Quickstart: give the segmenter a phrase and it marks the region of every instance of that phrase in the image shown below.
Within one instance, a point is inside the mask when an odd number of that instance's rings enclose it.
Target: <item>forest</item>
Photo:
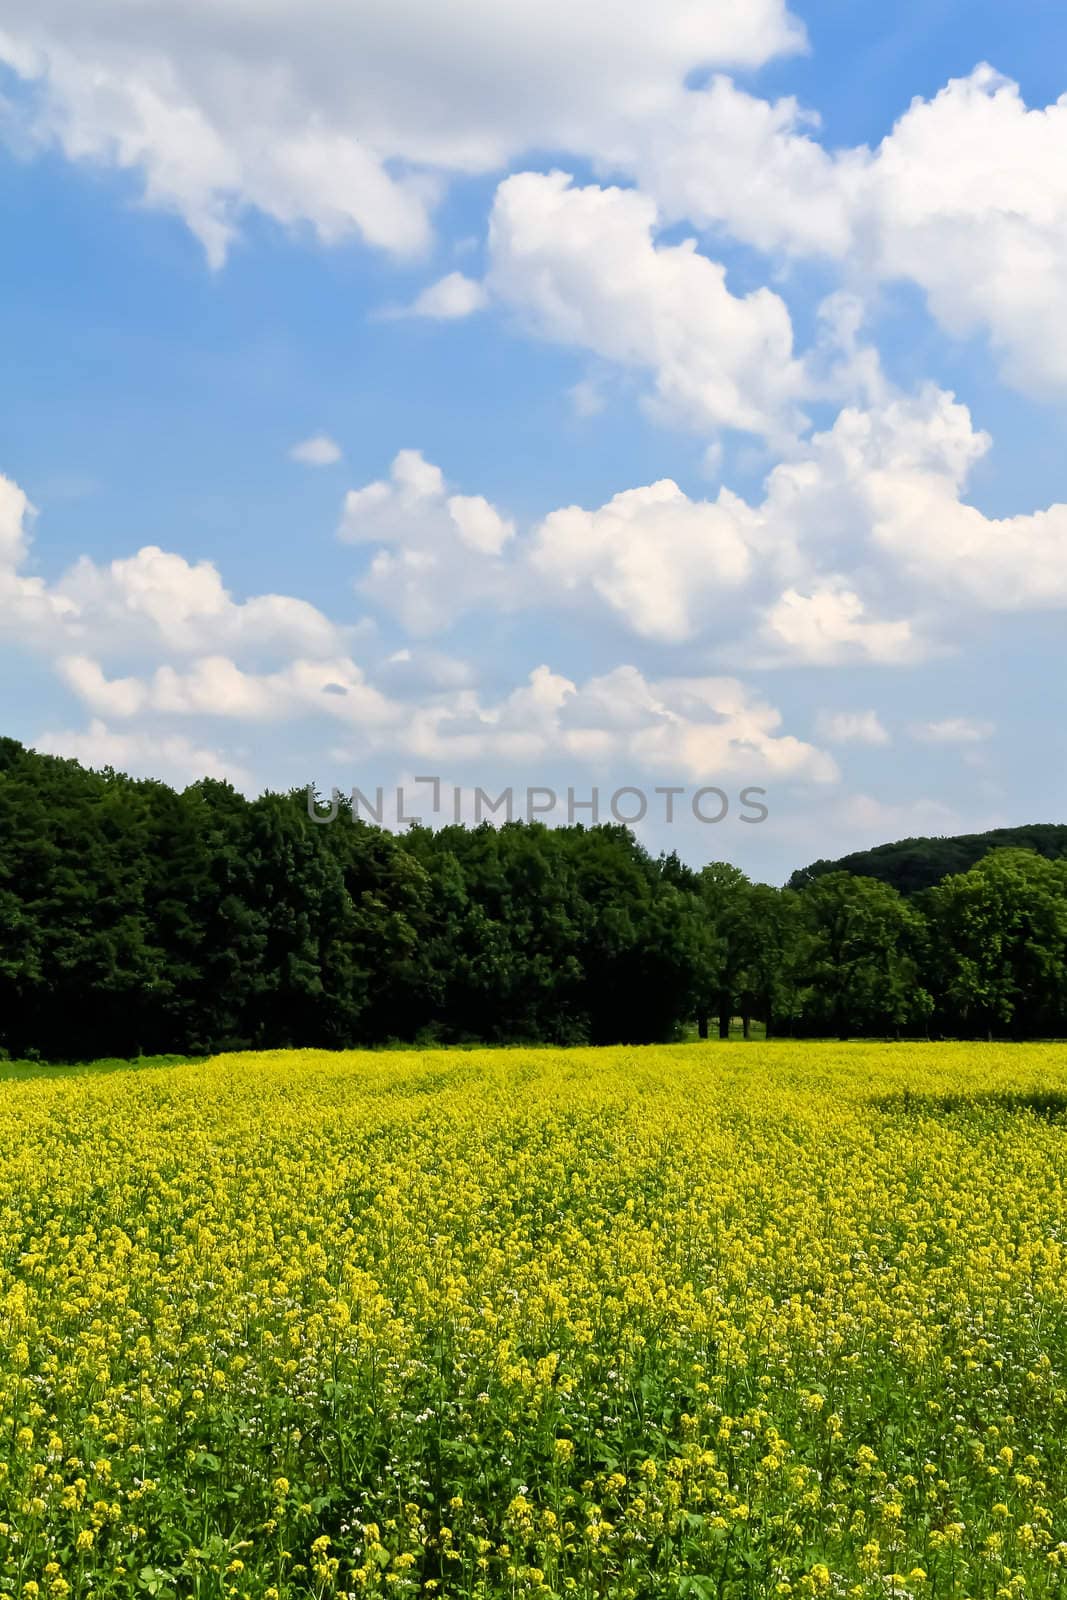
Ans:
[[[1023,848],[1053,861],[1067,857],[1067,824],[1031,824],[973,834],[911,838],[881,845],[833,860],[821,860],[793,873],[789,881],[790,888],[802,889],[819,876],[841,871],[876,878],[909,895],[933,886],[948,876],[965,872],[994,849]]]
[[[0,739],[0,1052],[9,1057],[60,1061],[159,1053],[195,1055],[245,1048],[531,1043],[559,1045],[664,1042],[696,1032],[727,1035],[733,1017],[772,1036],[1031,1038],[1067,1035],[1067,863],[1009,841],[907,895],[881,878],[820,862],[783,889],[752,882],[728,863],[688,866],[673,854],[654,857],[621,825],[559,827],[522,823],[390,832],[347,814],[328,827],[310,820],[304,791],[247,799],[225,783],[206,779],[183,790],[37,753]]]

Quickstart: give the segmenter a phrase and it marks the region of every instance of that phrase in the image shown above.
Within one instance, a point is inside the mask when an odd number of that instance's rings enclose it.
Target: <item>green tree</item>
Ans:
[[[947,878],[924,898],[931,925],[931,981],[937,995],[939,1023],[945,1031],[966,1036],[1005,1034],[1021,1037],[1063,1032],[1067,1015],[1067,862],[1046,860],[1028,850],[1004,849],[986,856],[967,872]]]
[[[751,887],[750,881],[740,869],[726,863],[714,862],[706,865],[699,874],[698,891],[708,929],[709,957],[703,976],[696,1009],[699,1035],[706,1036],[708,1014],[717,1017],[720,1039],[728,1038],[737,999],[741,971],[747,947],[742,906],[747,892]]]
[[[808,1033],[832,1033],[843,1039],[852,1035],[891,1034],[925,1023],[932,1006],[931,996],[918,980],[926,927],[920,914],[891,887],[872,879],[836,873],[817,878],[801,895],[802,930],[796,971],[802,992],[797,1003],[801,1027]]]
[[[741,888],[727,931],[735,1005],[741,1015],[744,1035],[747,1039],[753,1017],[763,1022],[767,1038],[771,1036],[777,1019],[790,1024],[796,1007],[796,965],[801,936],[801,902],[795,892],[762,884],[746,884]]]

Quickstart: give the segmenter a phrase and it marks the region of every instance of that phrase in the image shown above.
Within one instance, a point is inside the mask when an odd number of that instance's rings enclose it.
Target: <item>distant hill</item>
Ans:
[[[836,860],[821,860],[794,872],[789,881],[790,888],[800,889],[822,875],[839,871],[875,878],[895,886],[902,894],[910,895],[932,886],[946,876],[966,871],[991,851],[1002,848],[1027,848],[1048,859],[1067,858],[1067,825],[1049,823],[997,829],[978,834],[911,838],[851,854]]]

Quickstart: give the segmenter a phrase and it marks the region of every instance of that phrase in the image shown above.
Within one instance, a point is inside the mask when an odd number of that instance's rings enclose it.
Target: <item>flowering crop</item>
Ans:
[[[1059,1047],[780,1044],[607,1050],[243,1055],[197,1064],[6,1080],[0,1096],[0,1594],[53,1597],[507,1596],[991,1596],[1062,1596],[1067,1582],[1067,1051]]]

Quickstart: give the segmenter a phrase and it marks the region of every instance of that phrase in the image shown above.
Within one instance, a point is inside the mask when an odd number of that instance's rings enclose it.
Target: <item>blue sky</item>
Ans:
[[[0,197],[8,223],[0,327],[11,377],[0,437],[0,633],[5,731],[40,747],[184,783],[209,770],[250,790],[301,783],[370,789],[431,772],[465,789],[549,784],[559,792],[664,785],[767,790],[766,823],[643,825],[648,843],[779,879],[802,862],[902,835],[1060,818],[1065,762],[1061,687],[1067,578],[1067,498],[1061,445],[1067,395],[1067,112],[1063,14],[1050,4],[906,3],[887,14],[846,4],[667,0],[655,27],[632,0],[494,8],[403,0],[388,16],[358,0],[245,6],[15,0],[0,32]]]

